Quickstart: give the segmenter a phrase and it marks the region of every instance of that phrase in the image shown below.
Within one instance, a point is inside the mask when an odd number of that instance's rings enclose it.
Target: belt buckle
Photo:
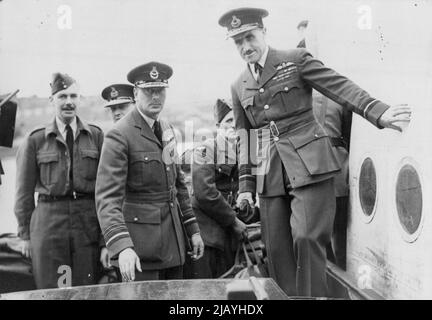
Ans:
[[[274,121],[271,121],[270,124],[270,131],[273,136],[278,137],[279,135],[280,134],[278,129]]]

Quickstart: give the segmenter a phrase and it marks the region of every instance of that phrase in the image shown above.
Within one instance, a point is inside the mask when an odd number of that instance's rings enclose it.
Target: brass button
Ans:
[[[264,91],[264,88],[260,88],[259,91],[261,93],[265,92]]]
[[[168,167],[165,168],[167,169],[165,170],[170,171],[170,168]]]
[[[319,135],[315,133],[314,135],[316,139],[317,137],[318,139]]]
[[[146,157],[143,159],[147,161],[148,159],[148,157]]]
[[[171,201],[170,206],[173,207],[174,207],[174,205]]]
[[[279,141],[279,137],[275,136],[277,137],[274,137],[274,141],[277,141],[275,142]]]
[[[290,89],[288,87],[284,87],[284,90],[287,91]]]
[[[139,220],[138,219],[136,216],[134,219],[135,222]]]
[[[270,109],[269,108],[269,105],[265,105],[264,108],[266,110]]]

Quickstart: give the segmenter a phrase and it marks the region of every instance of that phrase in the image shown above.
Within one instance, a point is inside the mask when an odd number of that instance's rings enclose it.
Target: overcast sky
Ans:
[[[156,1],[140,0],[75,0],[71,1],[25,0],[4,0],[0,3],[1,69],[0,84],[1,92],[7,92],[20,87],[22,96],[33,94],[45,96],[49,93],[49,83],[52,72],[57,71],[67,72],[81,82],[83,94],[98,95],[103,87],[114,82],[125,82],[127,72],[135,66],[155,59],[173,66],[172,89],[180,94],[188,89],[189,98],[194,96],[198,99],[209,94],[224,94],[228,91],[230,83],[244,65],[231,40],[225,40],[225,29],[221,28],[217,22],[221,14],[230,9],[240,6],[260,6],[264,1],[196,0],[160,0]],[[292,6],[296,1],[274,0],[265,2],[265,6],[270,12],[270,18],[266,23],[270,29],[272,25],[284,26],[275,31],[269,39],[287,48],[297,43],[296,24],[307,15],[307,5],[301,11],[298,6]],[[57,21],[66,22],[60,6],[67,4],[71,9],[72,29],[60,29]]]
[[[326,13],[340,10],[339,19],[329,19],[328,24],[341,23],[340,31],[348,30],[356,25],[356,8],[364,3],[373,3],[377,1],[335,0],[331,1],[309,0],[147,0],[2,0],[0,6],[0,93],[9,92],[17,88],[21,89],[20,96],[36,95],[48,97],[51,74],[57,71],[66,72],[80,81],[83,95],[99,95],[104,87],[113,83],[126,82],[126,73],[136,66],[152,60],[156,60],[171,65],[175,71],[170,83],[170,95],[181,101],[210,99],[229,96],[229,87],[244,65],[231,40],[225,38],[226,30],[218,25],[217,21],[222,14],[230,9],[243,6],[264,7],[271,13],[264,21],[268,31],[267,42],[278,49],[294,48],[299,40],[296,28],[299,21],[316,16],[325,18]],[[57,10],[66,4],[71,10],[71,29],[59,29],[58,21],[64,22],[64,13]],[[354,19],[344,20],[346,14],[352,15]],[[385,8],[391,7],[394,1],[390,1]],[[408,4],[414,1],[406,0]]]

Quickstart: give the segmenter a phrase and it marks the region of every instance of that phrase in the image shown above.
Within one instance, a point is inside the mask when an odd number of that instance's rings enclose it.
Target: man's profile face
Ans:
[[[217,126],[218,128],[218,132],[222,134],[229,139],[235,139],[236,134],[235,130],[235,126],[233,113],[231,110],[221,121]]]
[[[233,37],[234,42],[241,57],[248,63],[255,63],[259,61],[264,52],[266,47],[265,36],[265,29],[257,28],[240,34]]]
[[[157,119],[158,115],[162,110],[165,102],[166,96],[166,89],[162,87],[148,88],[139,88],[135,87],[134,90],[136,104],[142,113],[149,117],[153,119]]]
[[[51,104],[55,107],[56,116],[65,124],[71,123],[76,115],[77,109],[81,103],[79,87],[76,82],[71,85],[71,86],[64,90],[59,91],[50,97]]]
[[[115,105],[110,106],[111,111],[111,115],[114,122],[115,123],[125,116],[129,110],[132,105],[133,107],[133,103],[125,103],[121,104]]]

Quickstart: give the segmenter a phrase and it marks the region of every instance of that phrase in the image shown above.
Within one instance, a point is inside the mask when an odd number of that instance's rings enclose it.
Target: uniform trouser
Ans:
[[[37,288],[54,288],[66,286],[88,285],[95,284],[98,276],[99,242],[100,231],[95,209],[95,203],[93,199],[80,199],[49,202],[39,202],[32,215],[30,227],[30,238],[33,272]]]
[[[163,280],[168,280],[183,279],[183,266],[182,265],[169,268],[157,270],[142,270],[142,272],[135,270],[135,281],[140,281]],[[120,269],[116,267],[116,271],[118,278],[125,282],[120,273]]]
[[[286,195],[273,197],[260,197],[262,232],[268,258],[270,275],[276,282],[288,295],[309,296],[327,296],[326,271],[326,246],[330,242],[335,212],[335,202],[333,178],[300,188],[288,189]]]
[[[195,279],[212,279],[217,278],[223,274],[227,271],[232,267],[234,263],[235,253],[231,248],[227,248],[224,250],[208,246],[205,247],[205,248],[203,257],[196,261],[191,260],[193,259],[187,258],[185,265],[185,277]]]
[[[346,252],[347,230],[348,205],[349,201],[349,196],[345,196],[341,197],[336,197],[336,213],[334,221],[333,231],[331,243],[327,248],[327,258],[341,268],[345,270],[346,268]]]

